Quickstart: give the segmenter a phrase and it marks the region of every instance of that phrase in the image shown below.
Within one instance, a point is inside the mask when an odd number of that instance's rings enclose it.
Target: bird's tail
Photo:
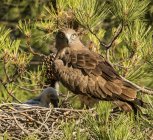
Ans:
[[[136,98],[133,102],[134,104],[140,106],[144,108],[149,108],[150,106],[150,104],[145,102],[140,99],[138,99]]]
[[[126,112],[129,112],[133,110],[136,115],[138,111],[141,111],[140,107],[147,108],[151,107],[150,106],[150,104],[142,101],[142,100],[136,98],[134,101],[123,101],[117,100],[119,101],[114,101],[114,105],[115,104],[120,108]]]

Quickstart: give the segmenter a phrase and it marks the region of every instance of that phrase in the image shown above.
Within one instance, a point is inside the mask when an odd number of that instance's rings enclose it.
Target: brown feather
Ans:
[[[122,90],[122,94],[132,99],[135,99],[136,97],[136,91],[134,89],[123,87]]]
[[[114,83],[109,81],[105,84],[105,87],[111,91],[113,93],[119,95],[123,92],[122,91],[121,87],[120,87]]]
[[[65,63],[61,63],[56,66],[56,63],[55,66],[55,74],[63,84],[64,85],[70,90],[76,94],[80,94],[96,98],[103,100],[113,100],[117,101],[118,106],[125,110],[131,110],[131,101],[133,104],[133,100],[136,99],[136,90],[132,85],[125,82],[120,77],[115,70],[103,57],[98,54],[91,51],[84,47],[84,46],[81,42],[77,36],[75,40],[69,40],[71,35],[75,33],[75,31],[73,30],[67,29],[69,30],[65,30],[61,31],[66,35],[64,39],[57,35],[56,40],[56,47],[58,50],[57,60],[60,60]]]
[[[89,78],[88,80],[87,87],[87,91],[88,93],[93,93],[95,89],[95,80],[94,82],[92,78]],[[91,94],[89,94],[89,95],[90,95]]]
[[[85,61],[81,60],[78,60],[77,62],[77,66],[82,67],[86,66],[85,65]]]
[[[85,76],[81,78],[81,82],[79,84],[80,86],[79,87],[81,92],[83,93],[87,93],[87,88],[88,80],[88,76]]]
[[[117,100],[119,101],[113,101],[114,104],[119,107],[123,110],[127,112],[130,112],[132,110],[132,106],[125,102],[121,101]]]
[[[96,67],[96,68],[92,70],[92,73],[96,76],[102,75],[102,72],[100,68],[98,67]]]
[[[100,91],[106,95],[112,96],[112,92],[106,88],[105,87],[105,83],[101,82],[98,82],[99,88],[102,90]]]

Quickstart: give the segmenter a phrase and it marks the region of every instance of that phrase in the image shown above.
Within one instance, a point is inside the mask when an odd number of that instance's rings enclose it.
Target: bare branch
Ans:
[[[106,59],[110,64],[110,56],[109,49],[107,49],[106,52]]]
[[[89,31],[90,31],[90,33],[94,35],[99,42],[101,43],[101,41],[97,35],[97,34],[93,32],[89,26],[87,26]],[[103,46],[106,46],[106,44],[103,44]]]
[[[150,89],[146,87],[142,87],[130,81],[124,77],[120,76],[122,79],[124,81],[130,84],[134,87],[139,91],[143,92],[145,94],[153,95],[153,89]],[[110,61],[109,63],[113,68],[113,65]]]
[[[116,32],[115,33],[115,34],[110,43],[106,45],[101,41],[100,44],[106,48],[104,49],[109,49],[117,38],[118,38],[122,31],[123,27],[123,23],[121,24],[120,24]]]
[[[117,31],[116,31],[114,36],[109,44],[106,44],[102,41],[101,40],[90,28],[88,25],[88,30],[95,36],[100,43],[100,45],[104,47],[106,50],[110,48],[116,39],[118,38],[122,31],[123,27],[123,23],[121,23],[118,28]]]
[[[18,100],[7,88],[6,84],[5,84],[0,80],[1,83],[5,89],[8,94],[14,99],[20,103],[22,102]]]
[[[27,135],[29,134],[28,130],[24,129],[18,122],[16,118],[12,112],[12,115],[18,127]]]
[[[35,55],[42,57],[46,55],[39,53],[38,53],[33,50],[30,45],[30,37],[25,38],[27,39],[26,43],[28,47],[30,52],[34,55]]]
[[[7,87],[8,82],[9,83],[12,83],[13,81],[13,79],[12,81],[7,73],[6,68],[6,64],[4,60],[4,72],[7,78],[7,81],[5,82],[4,83],[2,79],[0,79],[0,83],[1,83],[8,94],[14,99],[20,103],[22,102],[18,100],[12,93],[12,92],[9,91]]]

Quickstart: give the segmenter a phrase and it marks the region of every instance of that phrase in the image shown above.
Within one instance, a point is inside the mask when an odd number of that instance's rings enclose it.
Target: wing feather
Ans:
[[[107,62],[103,60],[102,56],[101,56],[98,54],[92,52],[86,49],[84,50],[82,50],[72,51],[70,56],[71,58],[71,63],[74,68],[79,68],[85,71],[87,75],[88,74],[91,72],[88,73],[87,71],[89,71],[87,70],[91,71],[92,74],[97,75],[95,76],[102,75],[102,77],[104,73],[105,76],[103,77],[110,80],[111,79],[121,78],[119,76],[111,65]]]
[[[75,69],[80,70],[81,74],[80,77],[76,78],[74,83],[73,79],[73,75],[70,79],[69,84],[71,84],[71,83],[75,86],[80,90],[80,92],[95,96],[97,96],[99,98],[104,98],[102,99],[109,97],[121,98],[124,100],[131,100],[135,98],[136,98],[136,93],[135,89],[133,89],[132,90],[131,85],[124,83],[120,77],[111,65],[106,61],[105,61],[103,57],[98,54],[97,54],[86,49],[81,49],[83,50],[71,50],[67,59],[62,59],[65,60],[69,60],[68,65],[72,67],[72,69],[77,70]],[[86,76],[88,77],[85,84],[85,82],[84,79],[81,79],[85,77]],[[66,76],[63,77],[66,78]]]

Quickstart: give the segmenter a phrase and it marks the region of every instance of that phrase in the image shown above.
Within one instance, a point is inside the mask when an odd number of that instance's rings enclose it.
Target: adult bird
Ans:
[[[51,87],[45,88],[39,96],[34,98],[34,99],[29,100],[23,103],[31,106],[36,106],[47,107],[48,109],[50,102],[53,106],[53,107],[57,108],[58,106],[59,101],[58,96],[58,94],[54,88]]]
[[[144,106],[144,102],[137,98],[137,89],[131,84],[122,80],[122,79],[119,75],[109,63],[100,55],[90,50],[82,44],[77,34],[74,30],[70,29],[62,29],[60,30],[59,30],[56,36],[56,43],[55,47],[57,48],[57,52],[53,67],[55,71],[54,72],[58,80],[66,87],[71,91],[76,94],[81,95],[81,98],[86,97],[88,101],[89,100],[93,99],[95,104],[95,100],[99,101],[102,100],[107,101],[111,101],[126,112],[132,111],[133,109],[136,113],[139,106]]]

